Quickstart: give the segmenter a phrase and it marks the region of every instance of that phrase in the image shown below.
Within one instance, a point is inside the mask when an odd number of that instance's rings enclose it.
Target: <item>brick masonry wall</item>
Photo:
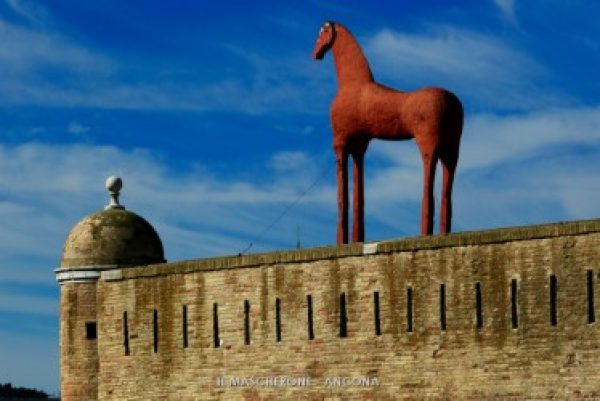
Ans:
[[[379,243],[374,254],[362,255],[367,249],[360,245],[171,263],[126,269],[106,275],[97,284],[99,374],[98,379],[98,400],[391,400],[425,398],[456,399],[508,398],[567,399],[600,397],[600,330],[597,322],[588,323],[588,271],[592,272],[595,308],[600,307],[600,220],[412,239]],[[232,386],[231,379],[277,377],[312,379],[309,386]],[[345,293],[347,306],[347,338],[340,338],[340,294]],[[518,328],[512,328],[511,280],[517,283]],[[307,297],[312,296],[315,340],[308,340]],[[413,332],[407,332],[407,287],[413,291]],[[556,278],[556,325],[551,325],[551,274]],[[482,327],[477,327],[475,286],[478,281],[481,291]],[[379,294],[381,336],[375,333],[374,291]],[[446,330],[441,330],[440,284],[445,288]],[[244,301],[249,301],[250,345],[245,344]],[[124,353],[123,312],[127,310],[130,356]],[[217,303],[220,347],[214,347],[213,306]],[[187,306],[188,348],[183,347],[183,305]],[[281,341],[277,341],[275,303],[280,300]],[[153,310],[157,311],[158,350],[154,352]]]
[[[64,400],[79,401],[90,401],[97,400],[98,345],[96,340],[90,340],[86,338],[86,322],[95,322],[97,318],[96,309],[96,283],[70,283],[61,286],[60,313],[61,317],[60,328],[61,387],[61,395]]]

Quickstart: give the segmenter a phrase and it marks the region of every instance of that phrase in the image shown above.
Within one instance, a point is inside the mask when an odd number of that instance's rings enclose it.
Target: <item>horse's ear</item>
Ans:
[[[331,21],[326,21],[323,25],[321,29],[321,31],[328,30],[330,30],[332,34],[331,38],[332,41],[336,34],[335,22]]]

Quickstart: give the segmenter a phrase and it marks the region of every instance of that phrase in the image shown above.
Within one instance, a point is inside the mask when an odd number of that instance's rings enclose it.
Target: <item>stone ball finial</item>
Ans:
[[[111,198],[110,202],[106,207],[105,205],[105,210],[112,209],[126,209],[123,205],[119,204],[119,199],[120,191],[123,185],[121,177],[115,176],[111,176],[107,178],[105,185],[108,192]]]

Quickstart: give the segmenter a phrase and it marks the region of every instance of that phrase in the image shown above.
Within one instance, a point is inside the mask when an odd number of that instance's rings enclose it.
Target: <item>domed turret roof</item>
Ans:
[[[88,216],[75,225],[66,239],[60,265],[61,270],[72,268],[82,269],[87,267],[94,269],[103,266],[130,266],[164,262],[164,256],[162,243],[155,229],[142,217],[125,209],[117,200],[122,183],[119,177],[110,177],[107,181],[107,187],[112,197],[111,204],[101,211]]]

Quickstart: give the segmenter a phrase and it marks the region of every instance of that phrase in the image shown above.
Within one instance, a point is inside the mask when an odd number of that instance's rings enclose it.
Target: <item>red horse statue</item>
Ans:
[[[439,159],[443,168],[443,183],[440,226],[441,234],[450,233],[452,209],[451,196],[453,181],[459,154],[459,146],[463,123],[463,108],[458,98],[452,93],[444,89],[427,87],[413,92],[403,92],[386,87],[375,82],[368,63],[357,42],[348,29],[338,23],[326,22],[321,28],[313,52],[313,59],[322,59],[328,50],[332,49],[339,89],[330,107],[330,115],[333,132],[333,145],[337,160],[338,210],[337,244],[348,243],[348,178],[347,167],[348,155],[352,156],[354,163],[354,181],[352,242],[364,242],[364,156],[371,138],[389,140],[404,140],[414,138],[422,157],[424,173],[421,219],[421,235],[432,235],[434,210],[433,191],[436,166]]]

